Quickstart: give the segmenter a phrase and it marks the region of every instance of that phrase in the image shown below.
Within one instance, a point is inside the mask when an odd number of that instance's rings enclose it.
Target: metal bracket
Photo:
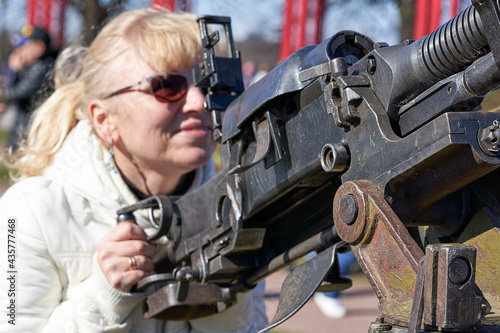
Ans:
[[[475,295],[475,272],[476,250],[473,246],[460,244],[432,244],[427,246],[426,251],[424,302],[424,324],[447,329],[467,329],[480,322],[481,310],[481,297]]]
[[[256,151],[252,161],[245,163],[238,162],[238,164],[229,171],[228,174],[236,174],[247,170],[262,161],[266,162],[264,167],[268,168],[282,159],[283,155],[283,150],[278,127],[277,129],[276,121],[277,117],[271,114],[268,110],[265,114],[265,119],[259,122],[255,121],[252,124],[256,145]],[[273,158],[267,158],[274,152]],[[243,154],[238,153],[240,160]],[[238,148],[243,150],[243,147]]]
[[[235,100],[244,90],[240,56],[239,52],[235,50],[232,34],[231,25],[231,18],[222,16],[200,16],[197,20],[199,25],[202,41],[204,59],[193,68],[193,80],[196,86],[202,88],[205,93],[205,108],[212,113],[213,129],[213,134],[214,140],[220,143],[222,140],[222,124],[220,112],[225,110],[231,102]],[[220,36],[219,31],[215,31],[210,35],[208,25],[222,25],[224,30],[226,45],[227,57],[216,56],[215,47],[220,41]]]
[[[149,221],[156,230],[156,232],[148,237],[148,240],[156,240],[169,232],[172,223],[173,211],[173,206],[172,199],[176,197],[169,197],[165,195],[158,195],[149,197],[134,204],[122,208],[117,211],[118,216],[117,218],[118,222],[130,220],[135,223],[135,219],[133,212],[139,209],[148,209]],[[154,212],[155,208],[159,210],[159,218],[155,218]]]
[[[500,69],[500,41],[498,37],[500,34],[500,9],[497,0],[472,0],[472,3],[476,9],[479,13],[488,44],[493,54],[496,64]]]

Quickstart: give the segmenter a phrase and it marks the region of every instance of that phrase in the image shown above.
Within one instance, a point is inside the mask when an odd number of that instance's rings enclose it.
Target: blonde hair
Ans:
[[[114,64],[116,59],[129,52],[133,52],[162,74],[173,69],[181,69],[193,66],[200,57],[201,43],[195,15],[187,13],[173,13],[162,10],[145,8],[122,13],[104,26],[86,52],[78,51],[81,58],[80,68],[75,68],[68,77],[56,70],[55,77],[61,74],[62,80],[58,81],[54,93],[34,112],[27,139],[14,155],[10,154],[8,166],[12,169],[11,178],[16,181],[33,176],[41,175],[52,162],[55,154],[59,151],[67,136],[80,120],[89,118],[87,107],[91,99],[102,97],[108,93],[110,78],[118,77],[123,69]]]

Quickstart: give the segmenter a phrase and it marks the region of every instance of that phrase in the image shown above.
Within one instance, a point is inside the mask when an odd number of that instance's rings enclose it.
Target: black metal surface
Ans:
[[[330,67],[330,61],[335,61],[336,57],[343,58],[351,65],[379,46],[364,35],[351,31],[342,31],[318,45],[305,47],[297,51],[271,71],[264,77],[253,85],[227,108],[223,126],[224,141],[228,140],[239,134],[244,126],[249,126],[248,122],[263,111],[268,103],[277,104],[277,98],[300,91],[311,83],[311,79],[315,79],[323,73],[330,75],[330,71],[317,72],[317,66],[324,64],[329,64],[325,67],[335,70],[336,66]],[[311,74],[301,78],[298,74],[311,69]],[[279,108],[285,108],[286,102],[279,102]]]
[[[415,42],[392,46],[374,43],[367,37],[350,31],[342,32],[318,45],[305,47],[295,53],[227,107],[223,127],[223,138],[220,150],[223,171],[202,186],[177,199],[173,205],[167,235],[173,246],[165,273],[172,273],[178,298],[189,300],[194,284],[200,293],[216,284],[228,285],[229,300],[237,293],[249,290],[261,279],[283,266],[289,259],[310,250],[322,250],[336,243],[332,217],[332,199],[342,184],[354,180],[367,180],[376,187],[380,197],[406,226],[429,225],[444,229],[443,237],[451,237],[466,225],[470,203],[465,187],[500,167],[497,149],[499,112],[476,112],[477,98],[497,86],[500,76],[496,46],[500,37],[484,30],[486,26],[498,25],[499,17],[471,7],[440,30]],[[302,290],[299,298],[283,305],[274,324],[284,320],[311,295],[326,269],[315,261],[298,270],[283,287],[283,298],[298,292],[296,279],[302,281],[307,274],[313,274],[315,282]],[[218,61],[210,61],[200,65],[197,82],[207,84],[207,67],[213,76],[212,83],[224,89],[232,85],[221,84],[225,73],[219,76]],[[357,218],[355,208],[347,197],[342,204],[342,220],[346,226]],[[197,271],[190,283],[186,277],[174,274],[180,268]],[[475,2],[476,7],[488,3],[498,14],[498,1],[485,0]],[[475,37],[462,44],[448,45],[456,36]],[[217,38],[204,33],[204,46],[212,46]],[[428,62],[437,59],[445,63],[437,66]],[[213,305],[208,295],[204,300],[207,306]],[[386,327],[381,322],[374,326]],[[452,276],[458,282],[461,276]],[[313,269],[306,274],[306,267]],[[196,281],[206,284],[198,286]]]
[[[189,292],[182,295],[184,299],[179,299],[180,293],[180,289],[184,286],[179,282],[170,282],[163,285],[159,288],[152,286],[144,306],[144,316],[147,318],[155,318],[165,320],[186,320],[198,318],[217,313],[222,311],[233,304],[235,300],[229,293],[227,289],[216,285],[210,285],[204,286],[197,284],[193,284],[189,285]]]
[[[231,27],[231,19],[228,17],[216,16],[201,16],[197,19],[199,26],[201,35],[203,51],[203,59],[192,71],[194,84],[203,89],[205,96],[205,108],[212,113],[213,131],[213,136],[215,141],[220,143],[222,136],[222,124],[220,112],[225,110],[231,102],[235,100],[244,90],[241,62],[239,52],[235,50],[234,45]],[[217,45],[221,40],[220,31],[216,30],[211,33],[210,27],[222,26],[224,33],[225,46]],[[216,46],[219,46],[219,51],[225,48],[226,56],[216,53]]]
[[[480,322],[482,298],[476,294],[475,288],[476,270],[476,250],[473,246],[458,244],[431,244],[426,247],[426,255],[424,292],[425,298],[424,309],[424,323],[431,327],[439,327],[452,330],[467,330]]]

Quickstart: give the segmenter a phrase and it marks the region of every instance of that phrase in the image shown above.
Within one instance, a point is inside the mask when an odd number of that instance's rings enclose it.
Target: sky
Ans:
[[[333,6],[325,13],[323,25],[323,37],[326,39],[341,30],[352,30],[372,36],[374,40],[387,42],[392,45],[400,42],[398,32],[400,23],[399,10],[396,4],[388,2],[382,5],[367,5],[368,0],[352,0],[347,4],[341,7]],[[253,33],[263,33],[264,38],[271,41],[279,40],[280,30],[283,24],[284,0],[251,1],[247,0],[215,0],[209,1],[197,0],[194,9],[198,14],[204,13],[231,16],[235,40],[243,38]]]
[[[278,41],[282,24],[284,4],[285,0],[193,0],[193,12],[202,15],[222,15],[231,17],[234,40],[239,41],[243,40],[252,35],[258,35],[269,41]],[[323,33],[324,40],[341,30],[353,30],[367,35],[377,42],[386,42],[390,45],[399,43],[399,37],[398,33],[400,21],[398,7],[390,1],[384,5],[370,6],[366,5],[367,0],[353,0],[340,8],[333,6],[325,14]],[[26,0],[7,0],[3,4],[0,3],[0,29],[8,29],[12,31],[19,31],[26,22],[25,13]],[[67,29],[65,33],[66,39],[70,39],[77,35],[81,26],[81,18],[73,11],[69,10],[66,15]],[[130,9],[149,6],[150,0],[131,0],[129,5]],[[105,4],[108,0],[100,0]]]

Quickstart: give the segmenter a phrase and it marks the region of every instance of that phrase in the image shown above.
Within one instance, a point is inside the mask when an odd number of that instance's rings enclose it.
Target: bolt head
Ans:
[[[471,268],[467,260],[458,257],[453,259],[449,265],[449,278],[452,283],[456,285],[461,285],[465,283],[469,278],[471,274]]]
[[[356,199],[353,194],[345,194],[341,199],[339,205],[340,205],[339,210],[340,208],[340,215],[343,222],[349,225],[353,224],[356,220],[358,213],[358,207]]]

